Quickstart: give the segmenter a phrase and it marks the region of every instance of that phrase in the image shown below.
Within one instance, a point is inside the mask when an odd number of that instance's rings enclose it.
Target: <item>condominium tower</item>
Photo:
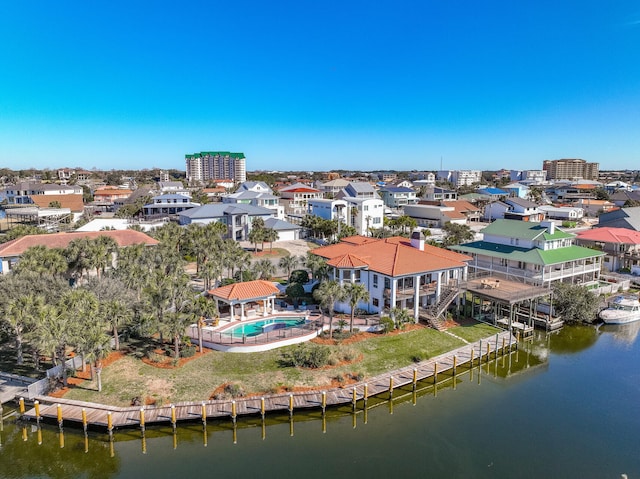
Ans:
[[[582,159],[561,159],[557,160],[545,160],[543,163],[543,170],[547,171],[547,180],[558,180],[565,179],[572,180],[579,179],[598,180],[599,170],[599,163],[589,163]]]
[[[189,183],[203,183],[209,180],[220,179],[230,179],[238,183],[246,182],[246,161],[244,153],[235,153],[219,151],[211,151],[185,155],[186,169],[186,176]]]

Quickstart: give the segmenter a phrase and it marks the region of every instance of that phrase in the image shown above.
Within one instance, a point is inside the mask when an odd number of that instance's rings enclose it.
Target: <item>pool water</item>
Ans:
[[[223,332],[223,334],[230,335],[234,337],[250,336],[254,336],[272,331],[278,329],[285,329],[303,325],[307,322],[306,317],[297,317],[277,318],[278,317],[242,324]]]

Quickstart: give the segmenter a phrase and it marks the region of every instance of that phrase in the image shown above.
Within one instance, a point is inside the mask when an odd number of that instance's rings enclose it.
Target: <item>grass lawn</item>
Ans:
[[[133,398],[152,399],[158,404],[183,401],[197,401],[209,399],[214,391],[226,384],[238,385],[247,394],[269,393],[298,388],[312,388],[329,387],[337,377],[344,378],[351,374],[369,377],[412,364],[415,357],[427,359],[463,345],[461,341],[447,334],[428,328],[388,335],[374,336],[358,342],[328,346],[337,357],[347,352],[358,359],[351,363],[316,369],[283,367],[278,363],[283,351],[295,346],[257,353],[226,353],[211,351],[190,361],[177,369],[162,369],[147,364],[131,355],[127,355],[104,368],[102,375],[103,392],[98,393],[96,382],[86,381],[68,392],[65,398],[125,406],[130,405]],[[472,336],[485,337],[495,334],[495,329],[482,324],[464,327],[467,339]]]
[[[471,343],[490,336],[494,335],[502,330],[491,325],[484,323],[477,322],[473,320],[462,320],[460,326],[449,328],[449,331],[457,336],[462,338]]]

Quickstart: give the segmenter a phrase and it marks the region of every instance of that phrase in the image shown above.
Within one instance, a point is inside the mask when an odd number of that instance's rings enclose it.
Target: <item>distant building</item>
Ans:
[[[547,171],[543,170],[510,170],[510,181],[515,182],[520,182],[531,185],[537,185],[544,184],[547,179]]]
[[[244,153],[235,153],[219,151],[211,151],[185,155],[186,171],[186,176],[189,183],[203,183],[210,180],[223,179],[231,179],[235,182],[242,182],[246,181],[246,161]]]
[[[581,179],[598,180],[599,172],[599,163],[588,163],[582,159],[561,159],[557,160],[545,160],[543,163],[543,170],[547,172],[547,180],[560,180],[565,179],[572,180]]]
[[[437,179],[441,181],[448,181],[452,183],[457,187],[464,186],[468,186],[481,181],[482,177],[482,172],[479,170],[441,170],[437,172]]]

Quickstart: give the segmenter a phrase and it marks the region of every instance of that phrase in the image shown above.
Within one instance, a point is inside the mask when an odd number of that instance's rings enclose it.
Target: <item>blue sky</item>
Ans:
[[[601,169],[640,168],[640,4],[636,1],[474,1],[468,0],[376,1],[184,1],[178,2],[114,0],[107,2],[33,0],[6,2],[0,7],[0,165],[10,168],[80,166],[86,168],[184,168],[184,154],[205,150],[244,151],[248,169],[429,169],[459,169],[540,168],[544,159],[577,158],[600,162]]]

